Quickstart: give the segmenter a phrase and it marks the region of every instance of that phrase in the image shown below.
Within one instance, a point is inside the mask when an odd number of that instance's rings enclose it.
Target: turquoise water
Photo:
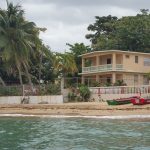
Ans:
[[[128,119],[120,120],[94,119],[82,118],[32,118],[24,117],[20,118],[16,117],[17,118],[0,117],[0,150],[109,150],[107,149],[116,150],[150,150],[150,120],[143,120],[145,119],[137,120],[126,120]]]

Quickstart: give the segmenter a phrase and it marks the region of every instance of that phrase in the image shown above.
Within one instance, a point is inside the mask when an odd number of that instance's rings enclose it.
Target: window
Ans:
[[[144,85],[148,85],[149,84],[149,80],[147,76],[145,74],[143,77],[143,83]]]
[[[109,77],[107,77],[107,83],[111,83],[111,78]]]
[[[138,63],[138,56],[135,56],[135,63]]]
[[[125,57],[129,59],[130,58],[129,55],[125,55],[127,56]]]
[[[138,84],[138,75],[136,73],[134,76],[134,84]]]
[[[107,60],[107,64],[111,64],[111,58],[108,58]]]
[[[144,58],[144,66],[150,66],[150,58]]]

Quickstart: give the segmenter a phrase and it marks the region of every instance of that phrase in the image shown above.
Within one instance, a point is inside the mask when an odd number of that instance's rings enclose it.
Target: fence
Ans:
[[[112,79],[111,77],[99,78],[97,81],[96,78],[92,77],[94,78],[90,77],[84,77],[84,81],[82,83],[82,81],[81,77],[68,77],[64,79],[64,88],[73,87],[77,87],[81,84],[83,83],[88,86],[89,87],[103,87],[118,86],[125,86],[129,84],[129,85],[133,86],[144,85],[148,85],[149,83],[149,81],[140,80],[136,80],[133,78],[124,78],[116,81],[116,83],[112,83]]]
[[[107,100],[121,98],[129,97],[134,96],[139,96],[146,97],[150,96],[150,85],[144,86],[146,85],[142,85],[140,86],[123,86],[117,87],[119,86],[109,87],[90,87],[91,94],[91,98],[97,100],[102,100],[100,99]]]
[[[61,93],[60,84],[42,84],[40,85],[34,85],[33,88],[31,86],[27,85],[22,85],[24,86],[18,85],[14,85],[4,86],[0,86],[0,96],[30,96],[45,95],[60,95]]]
[[[93,92],[95,94],[137,94],[137,93],[141,94],[145,94],[150,93],[150,85],[143,85],[139,86],[135,86],[137,87],[133,86],[120,86],[104,87],[90,87],[92,93]]]
[[[19,96],[23,95],[23,87],[19,85],[14,85],[16,86],[0,86],[0,96]]]
[[[5,86],[0,86],[0,96],[35,96],[40,95],[38,96],[47,95],[58,95],[63,94],[64,97],[67,97],[68,93],[64,90],[61,91],[61,89],[66,88],[73,87],[78,88],[82,82],[80,77],[73,77],[69,78],[65,78],[64,81],[64,86],[62,87],[61,85],[63,84],[60,82],[60,78],[56,83],[46,84],[34,85],[32,89],[29,85],[22,85],[24,86],[17,85],[13,86],[9,86],[3,87]],[[102,97],[104,97],[104,99],[110,99],[114,97],[118,98],[128,96],[136,95],[141,93],[143,95],[150,95],[150,85],[143,85],[139,86],[135,85],[131,86],[111,86],[105,85],[105,87],[100,84],[94,83],[96,84],[93,84],[95,80],[92,78],[85,78],[90,81],[92,81],[91,84],[87,84],[87,86],[89,86],[91,93],[91,98],[95,97],[95,99],[97,99],[101,96]],[[132,81],[134,80],[128,79],[130,82],[130,80]]]

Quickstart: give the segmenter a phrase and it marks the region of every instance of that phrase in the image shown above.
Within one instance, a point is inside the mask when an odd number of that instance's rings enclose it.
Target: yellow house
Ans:
[[[82,76],[82,83],[84,83],[88,81],[95,81],[99,83],[110,83],[114,84],[118,80],[123,80],[126,85],[144,85],[149,84],[147,76],[145,74],[149,72],[150,72],[150,53],[145,53],[128,51],[114,50],[107,50],[103,51],[96,51],[88,53],[81,55],[82,59],[82,73],[80,73]]]

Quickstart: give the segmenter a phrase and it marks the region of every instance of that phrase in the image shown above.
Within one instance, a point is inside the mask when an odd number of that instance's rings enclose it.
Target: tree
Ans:
[[[82,65],[82,60],[80,56],[81,55],[83,54],[91,51],[91,48],[89,46],[85,46],[84,43],[76,43],[72,45],[68,43],[66,44],[69,46],[69,50],[74,57],[76,65],[78,69],[78,71],[76,74],[77,77],[78,75],[78,72],[80,72],[82,71],[82,66],[81,63]]]
[[[91,39],[89,40],[93,43],[91,44],[96,44],[98,41],[97,42],[98,38],[103,37],[107,38],[105,39],[109,38],[109,35],[115,31],[114,22],[115,22],[119,19],[115,16],[108,15],[110,16],[105,16],[107,17],[103,16],[103,17],[95,16],[96,21],[95,22],[94,24],[90,24],[87,29],[89,30],[87,31],[91,31],[95,33],[91,34],[87,34],[86,37],[87,39]]]
[[[150,52],[149,47],[150,49],[150,41],[149,43],[150,35],[150,17],[149,10],[147,9],[141,9],[141,12],[135,16],[129,16],[123,17],[119,19],[116,17],[109,16],[105,17],[96,17],[96,19],[95,23],[88,26],[88,30],[94,32],[93,34],[87,34],[86,37],[92,41],[92,46],[93,50],[101,50],[116,49],[127,50],[143,52]]]
[[[74,58],[73,54],[66,52],[64,54],[60,53],[55,53],[54,66],[55,71],[57,72],[64,77],[66,77],[66,75],[70,73],[72,74],[78,71]]]
[[[29,68],[30,56],[34,54],[36,50],[38,50],[37,45],[39,45],[40,44],[39,33],[42,29],[37,27],[34,22],[30,22],[24,19],[24,12],[21,7],[20,5],[13,5],[13,3],[8,3],[7,1],[7,10],[4,10],[0,9],[0,48],[2,48],[3,49],[2,56],[3,61],[7,62],[9,68],[13,69],[13,70],[17,69],[19,74],[20,83],[22,86],[23,82],[22,77],[24,75],[24,71],[28,79],[30,85],[32,86],[31,76],[29,72]]]
[[[119,20],[116,24],[116,37],[118,40],[122,49],[125,50],[137,51],[142,52],[150,52],[149,48],[150,48],[150,14],[143,12],[142,14],[138,14],[135,16],[124,17]]]
[[[36,53],[36,56],[33,57],[31,54],[31,62],[30,73],[32,74],[32,78],[33,78],[35,83],[40,83],[40,79],[41,80],[45,83],[54,81],[54,78],[55,80],[57,74],[55,74],[53,64],[54,60],[54,56],[53,52],[51,52],[50,48],[48,46],[42,45],[41,50],[42,48],[42,52]]]

